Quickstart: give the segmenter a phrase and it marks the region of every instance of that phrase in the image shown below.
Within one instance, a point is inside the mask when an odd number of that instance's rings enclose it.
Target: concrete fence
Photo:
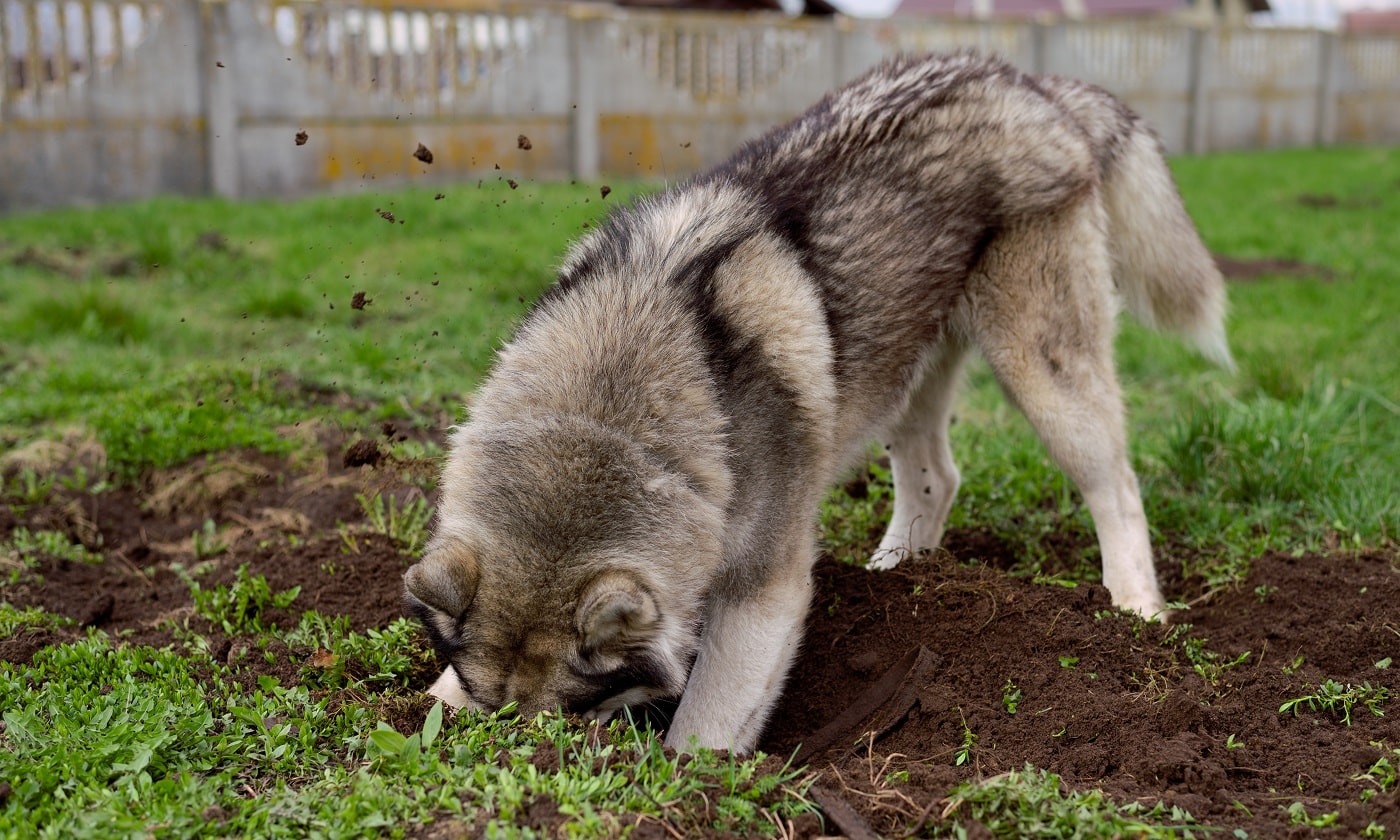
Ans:
[[[480,3],[446,0],[0,0],[0,212],[72,203],[109,201],[167,193],[240,197],[286,196],[375,184],[460,180],[499,170],[521,177],[679,177],[724,158],[737,144],[798,113],[822,94],[892,53],[971,47],[1004,55],[1027,70],[1083,77],[1121,95],[1156,125],[1170,151],[1186,152],[1342,143],[1400,143],[1400,35],[1338,34],[1311,30],[1205,29],[1176,24],[1117,21],[1075,23],[810,20],[774,16],[625,11],[598,5]],[[412,156],[420,142],[433,152],[431,165]]]

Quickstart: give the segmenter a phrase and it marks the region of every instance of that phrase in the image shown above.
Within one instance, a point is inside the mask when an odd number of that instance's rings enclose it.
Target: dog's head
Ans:
[[[473,548],[452,540],[434,550],[405,574],[406,599],[411,611],[422,621],[440,654],[451,664],[443,687],[450,688],[453,677],[461,694],[445,699],[475,709],[496,709],[514,700],[524,712],[553,708],[604,719],[624,706],[642,704],[658,698],[679,696],[684,686],[694,641],[686,624],[667,619],[648,582],[625,570],[602,571],[565,593],[558,590],[559,581],[491,581]]]
[[[492,711],[514,701],[523,713],[556,708],[604,720],[623,707],[681,695],[696,651],[706,577],[719,555],[718,528],[696,513],[706,505],[681,481],[616,441],[565,430],[499,429],[490,436],[461,436],[444,476],[437,532],[424,558],[405,573],[405,605],[421,621],[449,668],[432,692],[455,705]]]

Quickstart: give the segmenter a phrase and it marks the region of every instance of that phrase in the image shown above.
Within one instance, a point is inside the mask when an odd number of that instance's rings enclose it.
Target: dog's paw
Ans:
[[[907,549],[901,548],[886,549],[882,548],[877,550],[867,562],[865,568],[874,571],[885,571],[893,569],[910,554]]]
[[[1169,610],[1161,595],[1151,591],[1151,593],[1141,593],[1136,596],[1114,597],[1113,601],[1115,606],[1125,611],[1134,612],[1149,620],[1156,620],[1166,623],[1171,623],[1173,612]]]

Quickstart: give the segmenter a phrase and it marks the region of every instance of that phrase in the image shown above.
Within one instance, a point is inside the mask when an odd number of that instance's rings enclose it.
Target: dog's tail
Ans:
[[[1103,188],[1116,281],[1126,308],[1145,325],[1180,333],[1207,358],[1226,369],[1235,369],[1224,329],[1226,296],[1223,278],[1188,215],[1165,162],[1156,136],[1140,120],[1134,120],[1132,131],[1104,178]]]

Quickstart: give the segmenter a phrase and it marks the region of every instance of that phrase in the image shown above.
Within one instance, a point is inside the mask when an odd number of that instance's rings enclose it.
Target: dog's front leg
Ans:
[[[810,537],[800,551],[787,551],[784,563],[774,564],[763,570],[766,576],[756,587],[751,579],[746,586],[721,587],[712,600],[699,651],[686,688],[666,738],[667,745],[683,750],[701,746],[747,753],[752,750],[782,689],[789,668],[799,646],[812,591],[810,571],[813,559]],[[736,592],[747,587],[748,593]]]

